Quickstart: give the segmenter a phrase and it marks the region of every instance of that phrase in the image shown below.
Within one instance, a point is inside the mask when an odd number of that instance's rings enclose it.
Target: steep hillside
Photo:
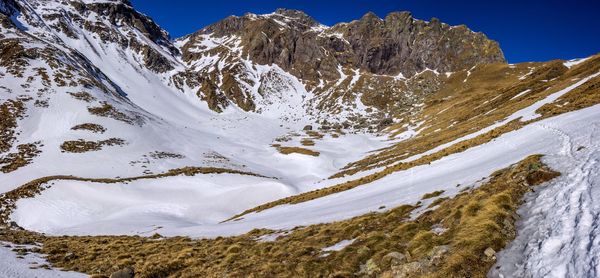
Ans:
[[[136,11],[128,0],[0,0],[0,239],[26,259],[39,264],[46,263],[34,253],[46,254],[53,266],[103,277],[115,272],[136,277],[241,277],[253,272],[256,276],[411,277],[550,276],[554,275],[593,276],[589,265],[599,259],[592,240],[584,235],[598,233],[593,220],[600,210],[593,204],[597,191],[598,130],[600,119],[600,55],[577,60],[507,64],[497,43],[465,27],[415,19],[407,12],[391,13],[382,19],[370,13],[354,21],[326,27],[301,11],[280,9],[270,14],[231,16],[184,37],[173,39],[149,17]],[[16,261],[4,246],[0,251],[0,275],[60,275],[53,271],[31,272],[25,264],[4,263]],[[582,256],[583,252],[593,254],[574,261],[565,258]]]
[[[266,110],[263,104],[282,99],[277,93],[281,88],[269,86],[271,82],[289,83],[287,76],[281,76],[281,70],[288,72],[300,81],[310,96],[303,96],[310,116],[320,120],[328,119],[346,125],[367,120],[374,122],[392,118],[420,103],[427,94],[432,92],[441,81],[437,77],[422,73],[426,71],[448,72],[466,69],[478,64],[503,63],[504,58],[496,42],[489,40],[482,33],[475,33],[463,26],[450,26],[435,19],[430,22],[413,19],[409,12],[391,13],[384,20],[370,13],[358,20],[329,27],[322,25],[301,11],[279,9],[273,13],[265,15],[247,14],[241,17],[232,16],[179,40],[183,61],[191,68],[175,77],[186,84],[201,85],[198,94],[208,101],[210,109],[219,111],[232,102],[247,111],[259,111]],[[430,84],[425,85],[410,77],[419,76]],[[276,65],[275,70],[263,65]]]

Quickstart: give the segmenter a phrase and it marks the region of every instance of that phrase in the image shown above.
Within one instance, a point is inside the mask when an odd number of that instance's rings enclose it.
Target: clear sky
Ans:
[[[600,0],[515,0],[495,1],[481,0],[477,1],[409,0],[267,0],[214,0],[210,1],[186,0],[132,0],[134,7],[151,17],[174,37],[186,35],[230,15],[242,15],[247,12],[258,13],[269,13],[278,8],[298,9],[302,10],[323,24],[330,25],[359,18],[370,10],[381,17],[392,11],[410,11],[415,18],[428,20],[435,16],[442,21],[452,25],[464,24],[473,30],[483,32],[490,38],[498,41],[508,61],[512,63],[528,61],[544,61],[554,59],[569,59],[589,56],[600,52]]]

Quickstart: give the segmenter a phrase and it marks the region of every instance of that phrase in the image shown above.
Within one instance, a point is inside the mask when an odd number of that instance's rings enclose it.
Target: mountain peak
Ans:
[[[266,15],[267,17],[271,16],[280,17],[288,24],[298,24],[310,27],[315,26],[320,24],[314,19],[303,11],[293,9],[277,8],[274,13]],[[297,26],[301,28],[303,26]]]
[[[374,13],[375,12],[370,11],[368,12],[362,16],[360,20],[381,20],[381,18]]]
[[[386,19],[390,18],[412,18],[412,13],[409,11],[393,11],[395,12],[391,12],[386,15]]]
[[[278,8],[277,8],[274,13],[275,14],[277,14],[294,18],[310,17],[303,11],[294,9]]]

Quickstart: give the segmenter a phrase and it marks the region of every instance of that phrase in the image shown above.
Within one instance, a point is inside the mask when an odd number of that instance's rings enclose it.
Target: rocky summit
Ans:
[[[128,0],[0,0],[0,253],[0,277],[354,277],[596,277],[593,267],[600,258],[600,250],[593,240],[600,232],[593,218],[599,214],[598,198],[600,147],[600,54],[580,59],[507,64],[498,43],[462,25],[451,26],[433,18],[428,21],[413,18],[410,12],[393,12],[382,18],[371,12],[354,21],[325,26],[300,10],[277,9],[273,13],[230,16],[181,38],[173,38],[149,16],[141,13]]]
[[[247,14],[241,17],[231,16],[177,41],[182,47],[182,59],[188,64],[195,64],[204,57],[211,55],[228,58],[229,68],[204,81],[210,83],[205,88],[204,93],[208,92],[213,109],[230,99],[244,110],[254,110],[257,106],[245,96],[251,95],[241,83],[234,80],[228,84],[225,92],[216,84],[222,75],[235,75],[244,70],[234,65],[246,60],[261,65],[276,65],[306,83],[308,90],[320,95],[320,101],[326,101],[344,90],[353,89],[341,84],[343,80],[353,73],[367,75],[361,78],[376,79],[368,83],[388,82],[399,83],[386,80],[389,76],[409,78],[425,71],[450,72],[468,69],[478,64],[505,63],[503,55],[497,43],[487,38],[484,34],[472,32],[465,26],[449,26],[434,18],[430,22],[414,19],[409,12],[390,13],[384,20],[371,13],[349,23],[340,23],[330,27],[322,25],[301,11],[278,9],[274,13],[265,15]],[[196,68],[203,76],[212,73]],[[212,47],[220,44],[214,42],[222,42],[225,47]],[[369,94],[369,88],[358,89]]]

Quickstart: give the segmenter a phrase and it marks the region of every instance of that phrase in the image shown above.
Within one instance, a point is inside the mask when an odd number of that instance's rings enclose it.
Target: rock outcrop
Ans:
[[[393,114],[404,113],[421,100],[423,96],[437,90],[441,81],[437,73],[467,70],[478,64],[506,63],[497,42],[488,39],[484,34],[473,32],[464,26],[450,26],[434,19],[428,22],[415,19],[407,12],[394,12],[382,19],[371,13],[349,23],[340,23],[330,27],[323,25],[301,11],[278,9],[274,13],[262,15],[248,14],[241,16],[230,16],[177,41],[181,47],[182,59],[191,68],[174,76],[178,88],[191,87],[198,88],[197,95],[208,102],[211,109],[221,112],[230,102],[247,111],[261,110],[256,101],[264,96],[252,91],[257,86],[263,87],[264,73],[256,73],[256,65],[275,66],[302,82],[306,90],[319,96],[310,104],[312,110],[336,115],[356,104],[358,100],[374,111],[369,117],[378,119],[393,118]],[[357,111],[361,118],[365,116],[364,111]],[[428,74],[427,70],[433,71],[436,75]]]
[[[275,64],[303,79],[316,78],[321,75],[327,79],[338,78],[337,65],[353,67],[376,74],[411,76],[426,69],[448,72],[466,69],[478,64],[506,62],[497,42],[488,39],[484,34],[473,32],[463,25],[451,27],[435,18],[428,22],[414,19],[409,12],[392,12],[383,19],[370,12],[359,19],[348,23],[340,23],[330,27],[323,26],[301,11],[279,9],[272,14],[264,15],[247,14],[241,17],[232,16],[209,26],[190,36],[187,44],[182,48],[186,60],[194,59],[189,50],[204,35],[210,35],[215,37],[236,36],[240,37],[243,56],[259,64]]]

